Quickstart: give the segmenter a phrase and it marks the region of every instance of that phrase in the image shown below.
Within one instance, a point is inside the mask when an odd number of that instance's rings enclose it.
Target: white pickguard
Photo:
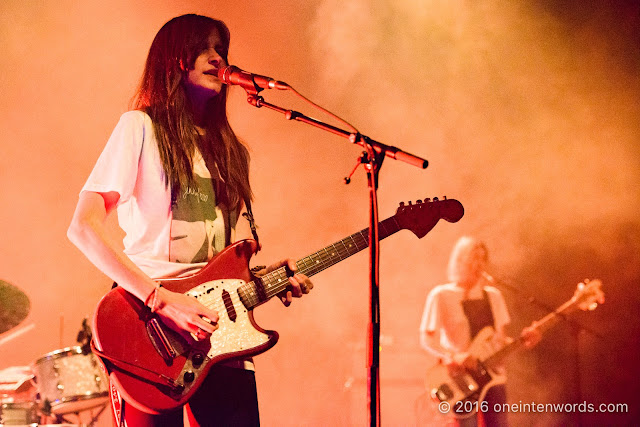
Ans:
[[[237,289],[247,282],[237,279],[223,279],[206,282],[190,290],[186,294],[194,297],[205,306],[218,312],[219,317],[217,330],[212,333],[210,340],[212,345],[206,357],[213,358],[218,356],[252,349],[264,344],[269,341],[269,336],[255,328],[251,320],[251,314],[240,300]],[[226,289],[236,314],[235,320],[231,319],[223,299],[223,293]]]

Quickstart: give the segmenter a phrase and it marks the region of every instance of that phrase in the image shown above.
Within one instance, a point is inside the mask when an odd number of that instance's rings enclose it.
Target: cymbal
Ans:
[[[9,330],[21,323],[28,315],[30,308],[30,303],[27,295],[18,288],[5,281],[0,280],[0,334]]]

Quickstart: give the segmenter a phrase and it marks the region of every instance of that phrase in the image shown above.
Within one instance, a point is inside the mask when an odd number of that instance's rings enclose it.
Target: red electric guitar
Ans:
[[[232,244],[210,260],[208,264],[197,273],[191,276],[161,280],[163,286],[172,291],[190,295],[219,314],[218,329],[211,335],[210,340],[198,341],[187,339],[164,325],[140,300],[118,287],[106,294],[99,303],[94,318],[94,351],[101,359],[126,401],[146,412],[158,413],[176,408],[186,403],[202,382],[213,364],[227,359],[257,355],[274,346],[278,338],[277,332],[264,330],[254,322],[252,310],[284,290],[289,284],[287,270],[283,267],[259,278],[250,273],[249,260],[258,247],[254,240],[244,240]],[[403,229],[409,229],[420,239],[442,219],[456,223],[465,213],[460,201],[444,198],[444,200],[430,199],[407,205],[401,203],[395,215],[379,223],[379,235],[381,240]],[[300,273],[311,276],[353,255],[369,246],[369,230],[365,229],[297,261],[296,265]]]

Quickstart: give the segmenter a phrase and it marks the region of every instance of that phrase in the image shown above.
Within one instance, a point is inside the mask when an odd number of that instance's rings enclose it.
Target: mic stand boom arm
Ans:
[[[362,146],[365,150],[360,159],[367,172],[370,201],[370,217],[369,238],[370,260],[370,322],[368,328],[367,355],[368,381],[368,397],[369,423],[371,427],[377,427],[381,426],[380,415],[380,360],[379,356],[380,344],[380,311],[379,288],[379,245],[377,191],[379,170],[386,155],[423,169],[428,166],[428,161],[412,154],[403,151],[395,147],[386,145],[371,139],[359,133],[349,132],[304,115],[296,111],[285,109],[265,101],[262,97],[247,91],[249,103],[257,108],[266,107],[284,114],[287,120],[294,120],[309,124],[340,136],[348,138],[351,142]]]
[[[307,116],[299,112],[292,110],[280,107],[265,101],[261,96],[255,95],[248,95],[248,102],[258,108],[265,107],[284,114],[287,120],[294,120],[309,124],[337,135],[347,138],[351,142],[359,145],[366,149],[369,146],[373,148],[377,154],[381,154],[407,163],[423,169],[428,166],[428,161],[410,153],[404,151],[396,147],[387,145],[374,140],[364,135],[347,131]]]

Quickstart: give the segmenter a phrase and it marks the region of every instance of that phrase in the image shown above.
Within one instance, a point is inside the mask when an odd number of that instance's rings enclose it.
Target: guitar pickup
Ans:
[[[236,318],[237,318],[237,314],[230,295],[228,291],[225,289],[222,293],[222,297],[228,316],[231,321],[235,322]]]

